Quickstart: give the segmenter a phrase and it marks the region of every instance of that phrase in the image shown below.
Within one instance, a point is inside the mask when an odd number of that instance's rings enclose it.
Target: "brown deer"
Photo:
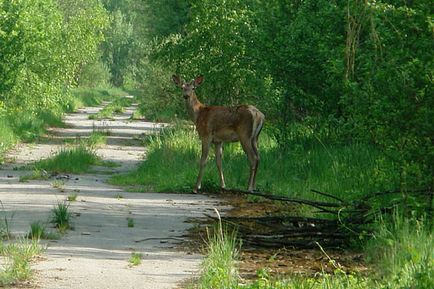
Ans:
[[[215,144],[215,156],[221,184],[221,188],[225,189],[225,183],[222,168],[222,145],[226,142],[235,142],[239,141],[250,162],[250,175],[248,185],[248,190],[252,192],[255,188],[255,182],[259,161],[259,156],[257,146],[258,137],[264,124],[264,114],[259,111],[256,107],[249,105],[240,105],[235,107],[213,106],[208,106],[201,103],[196,96],[195,89],[203,82],[204,76],[197,77],[188,84],[178,76],[173,74],[172,78],[175,84],[183,90],[183,95],[185,99],[188,112],[194,122],[202,144],[202,150],[199,171],[196,184],[194,188],[194,193],[197,193],[200,188],[204,170],[211,144]]]

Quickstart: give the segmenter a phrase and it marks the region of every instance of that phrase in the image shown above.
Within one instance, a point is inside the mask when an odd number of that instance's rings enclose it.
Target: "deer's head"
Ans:
[[[183,95],[186,100],[197,96],[195,94],[195,90],[203,81],[204,77],[201,75],[197,77],[193,80],[188,83],[186,82],[177,75],[173,75],[172,78],[175,84],[183,90]]]

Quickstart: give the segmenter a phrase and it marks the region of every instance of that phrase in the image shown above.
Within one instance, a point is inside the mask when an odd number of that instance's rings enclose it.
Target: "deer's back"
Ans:
[[[205,106],[201,108],[196,123],[196,127],[200,137],[205,137],[210,136],[213,142],[233,142],[238,141],[243,137],[251,138],[254,128],[254,123],[263,122],[264,115],[255,107],[250,105],[240,105],[235,107],[211,106]]]

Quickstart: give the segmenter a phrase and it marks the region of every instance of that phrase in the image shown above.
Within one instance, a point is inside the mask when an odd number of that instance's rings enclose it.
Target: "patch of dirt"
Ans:
[[[311,249],[302,249],[291,247],[277,249],[263,248],[246,244],[242,244],[240,252],[240,270],[241,276],[245,279],[254,279],[257,275],[258,270],[265,270],[273,276],[281,276],[297,274],[309,276],[313,276],[317,273],[322,272],[333,273],[337,267],[346,272],[357,272],[363,274],[369,273],[369,269],[365,262],[361,253],[347,248],[342,248],[324,249],[325,253],[319,247]],[[283,205],[276,202],[266,201],[251,201],[240,195],[225,193],[217,196],[223,198],[222,205],[230,206],[232,208],[221,213],[224,217],[255,217],[281,215],[290,212],[294,215],[300,210],[296,205]],[[189,220],[201,223],[189,230],[190,241],[183,244],[193,252],[199,252],[198,250],[205,248],[207,237],[216,222],[213,218],[203,218],[199,220]],[[249,230],[255,230],[258,234],[269,231],[266,226],[242,222],[237,224],[233,223],[227,223],[235,228],[242,226],[250,226]],[[216,217],[216,213],[212,213],[208,216]]]

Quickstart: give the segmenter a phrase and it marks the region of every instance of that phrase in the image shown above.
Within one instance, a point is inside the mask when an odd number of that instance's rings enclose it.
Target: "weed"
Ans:
[[[130,257],[129,262],[131,266],[137,266],[141,264],[143,255],[142,253],[134,252],[133,252]]]
[[[67,201],[72,202],[76,201],[78,196],[78,195],[77,193],[73,193],[67,196]]]
[[[0,272],[0,286],[7,286],[15,283],[18,281],[22,281],[30,279],[32,275],[32,271],[30,266],[30,262],[33,257],[40,254],[43,251],[38,241],[34,240],[29,241],[28,239],[21,239],[16,243],[10,243],[8,244],[0,243],[0,255],[5,258],[5,262],[3,268]]]
[[[373,239],[368,242],[366,249],[368,258],[377,268],[378,275],[384,280],[388,288],[434,288],[434,240],[433,231],[429,228],[428,221],[424,219],[419,220],[406,218],[396,211],[393,216],[388,220],[382,217],[378,221]]]
[[[41,160],[35,163],[34,166],[36,170],[43,170],[55,172],[74,173],[83,173],[89,170],[90,166],[95,164],[100,160],[93,150],[88,148],[83,145],[79,145],[68,149],[63,149],[54,156],[52,158]]]
[[[134,226],[134,219],[132,218],[127,218],[127,224],[129,228],[135,227]]]
[[[238,244],[235,231],[230,232],[222,227],[221,220],[214,229],[214,234],[208,234],[208,239],[206,251],[206,257],[201,265],[201,273],[198,282],[198,288],[202,289],[209,288],[237,288],[239,279],[238,270],[236,263],[238,256],[238,250],[239,244]]]
[[[53,208],[50,222],[53,223],[60,232],[63,233],[67,230],[70,229],[70,223],[71,215],[69,211],[69,205],[65,203],[59,203]]]
[[[124,107],[130,106],[132,103],[132,99],[123,97],[119,98],[117,98],[107,105],[97,113],[89,116],[89,119],[112,119],[114,114],[119,114],[124,112]]]
[[[94,130],[87,140],[87,144],[92,148],[95,148],[102,145],[106,144],[107,140],[107,135],[103,132]]]
[[[30,224],[30,231],[28,235],[28,237],[32,239],[33,240],[39,240],[45,238],[46,234],[46,229],[44,225],[39,221],[37,221]]]
[[[30,180],[48,180],[49,178],[49,174],[43,169],[35,168],[31,171],[33,172],[29,175],[25,175],[21,176],[20,175],[19,182],[27,182]]]
[[[65,182],[61,180],[54,180],[52,184],[53,188],[57,188],[58,189],[63,190],[65,185]]]

